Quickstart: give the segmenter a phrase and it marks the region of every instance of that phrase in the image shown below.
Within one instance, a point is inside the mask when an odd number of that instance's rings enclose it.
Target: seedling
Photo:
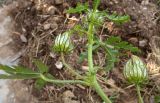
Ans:
[[[119,37],[112,37],[108,38],[105,42],[100,40],[94,35],[98,32],[96,32],[102,25],[105,20],[106,19],[110,20],[117,24],[121,24],[126,22],[130,20],[128,15],[120,16],[116,14],[109,15],[106,11],[100,11],[99,12],[98,7],[100,3],[100,0],[94,0],[93,3],[93,9],[89,8],[89,7],[88,3],[82,4],[79,3],[76,8],[71,8],[66,12],[71,13],[77,13],[84,14],[83,18],[81,20],[81,24],[76,25],[71,29],[63,33],[58,35],[55,40],[55,42],[52,48],[53,52],[57,52],[56,53],[61,55],[61,59],[64,65],[68,70],[71,74],[75,76],[75,80],[59,80],[53,77],[48,71],[49,68],[40,61],[38,60],[33,60],[36,65],[38,69],[37,71],[33,71],[30,69],[18,66],[13,67],[13,68],[6,66],[0,65],[0,69],[6,72],[8,74],[1,74],[0,77],[2,79],[36,79],[36,84],[40,84],[42,86],[38,86],[36,87],[41,88],[48,82],[56,84],[81,84],[87,86],[92,87],[102,99],[105,103],[111,103],[111,101],[108,97],[104,92],[97,80],[97,76],[96,75],[98,70],[96,66],[94,65],[93,60],[93,51],[96,49],[102,48],[106,51],[107,61],[107,67],[104,67],[106,71],[107,72],[113,68],[116,61],[117,63],[118,59],[118,58],[120,50],[128,50],[132,52],[138,52],[139,50],[126,42],[122,41]],[[87,48],[86,52],[82,53],[81,58],[82,56],[81,61],[83,61],[83,59],[87,57],[88,62],[88,66],[89,68],[85,75],[81,75],[77,72],[76,72],[74,68],[65,61],[64,55],[70,54],[73,49],[73,46],[70,37],[73,33],[86,35],[87,39]]]

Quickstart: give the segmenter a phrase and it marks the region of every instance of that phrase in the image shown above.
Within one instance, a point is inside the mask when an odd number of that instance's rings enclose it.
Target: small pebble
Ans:
[[[43,25],[44,30],[49,30],[51,28],[51,24],[48,23]]]
[[[47,9],[47,13],[51,15],[54,15],[55,14],[57,9],[53,6],[49,6]]]
[[[55,63],[55,65],[57,69],[62,69],[63,67],[63,63],[58,61]]]
[[[55,58],[56,56],[54,53],[50,52],[50,57]]]
[[[129,41],[135,45],[138,44],[138,39],[134,37],[130,38]]]
[[[68,90],[64,92],[63,91],[62,98],[63,103],[80,103],[80,101],[79,101],[72,99],[76,97],[75,96],[73,92],[69,90]]]
[[[58,17],[56,16],[52,18],[55,22],[58,22],[62,20]]]
[[[64,92],[63,93],[63,97],[65,97],[66,98],[67,97],[71,97],[69,98],[75,97],[75,96],[72,91],[68,90]]]
[[[141,5],[148,5],[149,4],[149,0],[143,0],[141,3]]]
[[[20,37],[21,41],[26,43],[27,42],[27,38],[23,35],[20,35]]]
[[[51,29],[57,29],[58,28],[58,24],[55,22],[50,25],[51,27]]]
[[[89,69],[89,67],[87,66],[82,66],[82,70],[84,71],[88,71]]]
[[[55,0],[55,4],[58,5],[62,4],[64,1],[65,0]]]
[[[141,47],[145,47],[147,45],[148,41],[149,40],[144,39],[139,41],[139,46]]]

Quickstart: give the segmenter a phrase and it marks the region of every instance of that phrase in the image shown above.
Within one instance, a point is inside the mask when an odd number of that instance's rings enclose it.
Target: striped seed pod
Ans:
[[[145,82],[143,81],[146,81],[148,77],[147,69],[146,66],[142,60],[138,57],[134,55],[133,54],[130,60],[129,59],[124,68],[124,69],[123,73],[125,78],[127,79],[129,83],[132,83],[137,85],[143,83]]]
[[[66,32],[65,33],[58,35],[55,40],[55,45],[54,43],[53,49],[55,52],[62,53],[66,53],[70,52],[73,48],[73,44],[72,46],[70,39],[69,34],[70,33]]]

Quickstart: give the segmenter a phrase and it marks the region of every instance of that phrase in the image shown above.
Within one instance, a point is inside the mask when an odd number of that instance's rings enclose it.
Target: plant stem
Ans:
[[[61,54],[61,59],[63,64],[71,73],[72,74],[76,76],[77,76],[78,79],[82,79],[83,77],[78,73],[67,63],[66,62],[64,58],[64,54],[62,52]]]
[[[143,99],[140,92],[140,86],[138,85],[136,85],[137,95],[138,93],[138,99],[139,103],[144,103],[143,100]]]
[[[109,99],[107,95],[106,97],[106,95],[102,89],[97,81],[96,76],[95,75],[94,78],[93,86],[98,94],[104,101],[106,103],[112,103]]]
[[[112,103],[106,95],[102,89],[97,81],[96,76],[96,72],[94,68],[93,61],[93,56],[92,58],[93,53],[92,55],[93,43],[93,35],[94,37],[93,30],[94,26],[93,23],[90,23],[89,25],[88,34],[87,32],[88,38],[88,62],[90,75],[88,75],[90,79],[91,77],[91,81],[90,85],[93,86],[93,87],[101,98],[103,99],[105,103]],[[93,19],[93,14],[92,17]]]
[[[43,79],[45,81],[52,83],[66,84],[78,84],[76,83],[87,85],[89,84],[84,81],[78,80],[55,80],[47,78],[47,77],[42,74],[40,75],[41,79]]]
[[[89,69],[90,73],[95,73],[95,71],[93,67],[93,60],[92,53],[93,39],[93,24],[91,23],[89,24],[88,35],[88,61]]]

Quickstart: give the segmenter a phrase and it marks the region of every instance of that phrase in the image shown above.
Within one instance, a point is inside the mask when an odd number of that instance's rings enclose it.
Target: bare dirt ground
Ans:
[[[13,20],[9,14],[9,10],[13,9],[13,5],[15,4],[11,4],[4,7],[0,7],[0,64],[11,66],[18,64],[19,58],[21,56],[22,52],[18,46],[17,46],[12,37],[12,34],[15,30],[14,26],[15,24],[14,20]],[[28,103],[28,101],[33,101],[29,103],[35,103],[35,100],[37,99],[33,98],[33,97],[29,91],[28,86],[20,82],[22,81],[18,81],[6,80],[0,79],[0,103]],[[2,71],[0,71],[0,74],[4,74],[4,72]],[[22,87],[24,88],[21,88]]]
[[[67,19],[68,15],[64,12],[70,7],[75,7],[78,2],[85,2],[85,0],[79,0],[75,1],[71,0],[23,0],[16,0],[14,5],[9,11],[10,14],[15,22],[15,31],[12,33],[13,39],[17,44],[18,48],[25,49],[25,52],[22,56],[20,64],[34,69],[35,67],[32,62],[34,57],[35,58],[41,59],[44,63],[48,65],[50,69],[50,73],[54,75],[57,79],[64,79],[73,78],[72,76],[68,76],[67,72],[62,69],[58,69],[55,65],[59,60],[59,56],[53,53],[50,48],[52,45],[54,40],[57,35],[72,27],[76,23],[73,20]],[[145,99],[145,103],[154,103],[154,97],[160,94],[160,69],[159,65],[160,47],[159,19],[160,15],[159,8],[157,1],[151,0],[101,0],[101,4],[99,9],[103,10],[106,9],[110,12],[116,12],[119,14],[127,14],[131,16],[131,21],[121,26],[114,25],[112,22],[106,21],[104,29],[107,32],[105,32],[99,36],[105,37],[108,35],[113,35],[120,36],[124,40],[128,41],[141,49],[143,53],[139,55],[147,64],[150,75],[150,83],[146,85],[142,90],[142,94]],[[101,103],[101,100],[97,94],[89,88],[84,87],[80,85],[73,85],[61,86],[61,87],[51,84],[46,85],[43,89],[39,91],[34,88],[34,80],[23,81],[24,85],[25,84],[32,87],[32,94],[38,98],[38,103]],[[125,81],[122,75],[123,65],[124,62],[116,63],[116,67],[110,72],[105,75],[108,80],[108,84],[101,83],[105,92],[117,103],[137,103],[136,91],[133,86],[128,86]],[[73,62],[77,62],[80,52],[84,50],[83,45],[85,43],[85,39],[81,39],[77,37],[74,37],[73,40],[76,44],[76,48],[73,54],[67,56],[67,60],[75,67],[81,68],[81,65],[85,65],[85,62],[79,65]],[[97,61],[103,65],[106,62],[103,62],[103,53],[98,52],[102,59]],[[79,17],[76,15],[70,15],[70,17],[74,16],[78,19]],[[88,0],[88,2],[92,3],[92,0]],[[126,60],[122,58],[122,61]]]

